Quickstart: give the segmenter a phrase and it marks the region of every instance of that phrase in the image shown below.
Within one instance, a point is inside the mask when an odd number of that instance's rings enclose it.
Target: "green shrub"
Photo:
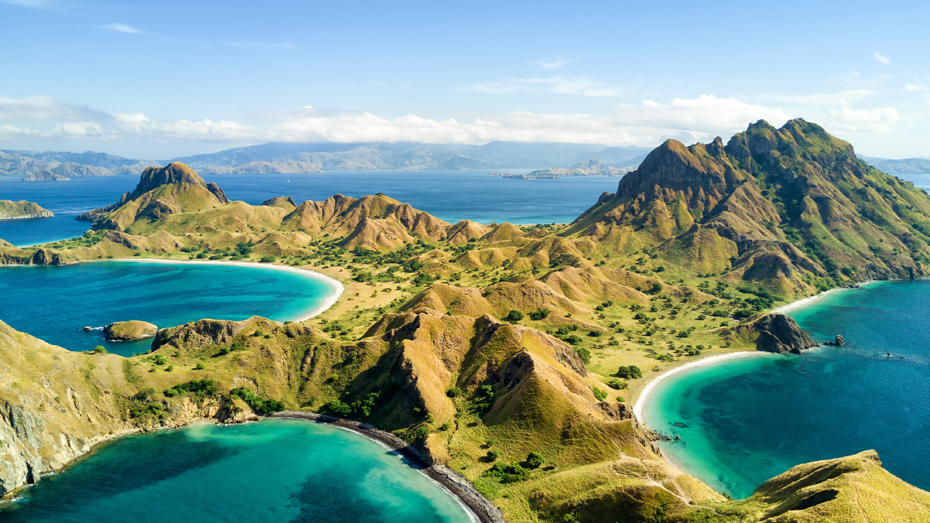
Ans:
[[[593,393],[595,397],[598,401],[603,401],[607,399],[608,397],[607,392],[603,391],[596,387],[593,388]]]
[[[500,456],[500,452],[497,450],[492,450],[494,449],[487,451],[487,458],[491,461],[496,461]]]
[[[540,309],[529,313],[529,315],[532,320],[539,321],[545,319],[550,315],[550,311],[547,309]]]
[[[284,404],[277,400],[263,398],[255,394],[251,391],[243,387],[238,387],[230,391],[230,395],[242,399],[250,408],[258,413],[268,414],[284,410]]]
[[[544,464],[545,460],[542,455],[536,452],[530,452],[526,460],[527,465],[532,469],[538,468]]]
[[[524,318],[524,314],[522,312],[515,310],[511,310],[508,314],[505,319],[510,322],[519,322]]]
[[[271,263],[276,261],[276,257],[274,256],[265,256],[261,257],[260,262],[265,263]]]
[[[527,480],[529,472],[517,463],[505,463],[497,462],[484,475],[498,480],[502,483],[512,483]]]

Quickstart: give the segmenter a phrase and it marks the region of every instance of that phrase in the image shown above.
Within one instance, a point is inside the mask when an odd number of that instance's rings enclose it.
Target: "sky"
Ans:
[[[174,1],[0,0],[0,149],[98,151],[143,159],[165,159],[266,142],[412,142],[481,144],[496,140],[654,146],[671,137],[689,144],[729,136],[762,118],[777,126],[792,118],[803,118],[852,143],[859,154],[890,158],[930,156],[930,30],[930,2],[693,2],[551,2],[263,1]]]

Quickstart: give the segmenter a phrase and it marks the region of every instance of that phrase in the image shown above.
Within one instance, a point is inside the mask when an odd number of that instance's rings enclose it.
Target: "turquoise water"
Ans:
[[[570,177],[557,180],[518,180],[489,176],[495,172],[526,174],[530,169],[395,172],[391,171],[360,171],[292,174],[234,175],[205,175],[207,182],[217,182],[231,200],[240,200],[255,205],[275,196],[291,196],[298,203],[307,200],[323,200],[337,193],[354,197],[382,193],[449,222],[469,219],[480,223],[503,222],[522,224],[570,222],[595,203],[602,191],[616,192],[619,178],[602,176]],[[81,236],[91,225],[74,219],[81,212],[111,204],[124,192],[133,190],[140,177],[126,175],[108,177],[76,178],[66,182],[22,182],[12,177],[0,176],[0,199],[34,201],[57,215],[48,219],[0,221],[0,238],[16,245],[29,245]]]
[[[21,501],[0,508],[0,518],[4,523],[31,522],[86,523],[90,522],[133,523],[160,522],[193,522],[204,523],[238,521],[254,523],[288,522],[415,523],[467,523],[470,517],[456,501],[394,453],[356,434],[316,423],[276,420],[222,428],[214,425],[198,425],[176,431],[126,437],[111,442],[58,475],[45,479],[26,491]]]
[[[823,347],[798,356],[763,355],[722,362],[681,372],[660,383],[644,408],[646,426],[671,437],[680,436],[682,441],[660,441],[660,445],[674,463],[716,489],[741,499],[751,494],[761,483],[797,464],[849,455],[868,449],[877,450],[886,469],[915,486],[930,490],[930,447],[924,444],[930,433],[930,295],[930,281],[878,283],[855,289],[834,292],[807,306],[788,313],[820,343],[842,333],[848,344],[845,348]]]
[[[0,268],[0,319],[19,331],[27,332],[48,342],[75,351],[88,350],[102,344],[111,352],[123,355],[147,352],[152,340],[133,342],[106,342],[100,329],[84,333],[83,326],[100,327],[116,321],[137,320],[147,321],[161,328],[174,326],[205,318],[241,320],[257,315],[278,321],[299,319],[321,306],[334,291],[333,286],[325,281],[295,272],[255,266],[188,263],[111,262],[107,261],[56,267],[21,266]]]

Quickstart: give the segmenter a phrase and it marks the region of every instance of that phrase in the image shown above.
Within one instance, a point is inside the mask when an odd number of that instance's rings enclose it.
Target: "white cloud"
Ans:
[[[517,78],[491,83],[473,84],[462,89],[468,91],[496,94],[513,93],[543,93],[579,95],[589,97],[616,97],[622,94],[622,89],[614,87],[609,87],[599,82],[580,77],[566,78],[559,76],[546,78]]]
[[[62,121],[92,121],[111,118],[109,114],[91,109],[85,106],[62,103],[53,98],[45,96],[33,96],[23,99],[16,99],[0,97],[0,121],[16,121],[32,119]]]
[[[870,132],[885,133],[891,131],[891,124],[898,119],[898,110],[893,107],[886,107],[871,109],[854,110],[847,107],[829,111],[829,116],[832,121],[826,124],[832,129],[854,132]]]
[[[551,61],[535,61],[533,62],[541,68],[545,70],[553,70],[558,69],[572,62],[573,61],[563,57],[559,57]]]
[[[905,85],[905,90],[909,91],[924,92],[930,91],[930,88],[923,84],[913,84],[909,83]]]
[[[891,62],[890,58],[884,56],[878,52],[876,51],[873,55],[874,59],[879,62],[885,65],[887,65]]]
[[[119,23],[113,23],[99,26],[99,28],[115,32],[127,34],[143,34],[143,31],[127,24]]]
[[[773,100],[790,103],[819,106],[848,106],[858,101],[878,94],[877,91],[870,89],[853,89],[843,91],[836,93],[821,93],[809,95],[787,96],[777,96],[769,97]]]

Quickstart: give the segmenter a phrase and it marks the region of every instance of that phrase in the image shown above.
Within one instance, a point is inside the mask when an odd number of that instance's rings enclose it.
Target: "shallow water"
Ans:
[[[58,267],[0,267],[0,319],[19,331],[27,332],[48,342],[75,351],[88,350],[102,344],[110,352],[125,355],[147,352],[152,340],[133,342],[106,342],[100,329],[84,333],[83,326],[100,327],[116,321],[139,320],[150,322],[161,328],[174,326],[205,318],[232,320],[241,320],[257,315],[278,321],[296,320],[319,308],[335,288],[325,281],[300,273],[261,267],[212,264],[123,262],[101,261]]]
[[[930,434],[930,322],[930,281],[884,282],[830,294],[816,302],[788,313],[821,343],[841,333],[848,343],[844,348],[823,347],[798,356],[761,355],[757,358],[744,358],[683,371],[660,383],[644,408],[646,425],[661,433],[683,440],[659,443],[674,463],[718,490],[739,498],[748,496],[766,480],[797,464],[853,454],[868,449],[877,450],[886,469],[915,486],[930,490],[930,447],[922,444]]]
[[[509,170],[448,171],[361,171],[291,174],[237,175],[205,175],[207,182],[217,182],[231,200],[240,200],[255,205],[275,196],[291,196],[298,204],[305,200],[323,200],[337,193],[353,197],[382,193],[449,222],[469,219],[480,223],[505,222],[524,224],[570,222],[595,203],[602,192],[616,192],[619,178],[602,176],[564,178],[557,180],[517,180],[489,176],[492,172],[527,173],[529,169]],[[56,218],[29,220],[0,221],[0,238],[20,246],[60,240],[82,235],[91,225],[74,219],[80,213],[118,201],[121,193],[134,190],[139,176],[122,175],[110,177],[76,178],[66,182],[22,182],[12,177],[0,176],[0,199],[33,201],[53,212]]]
[[[467,523],[470,517],[456,500],[392,452],[361,436],[326,425],[296,421],[272,420],[253,424],[225,427],[198,425],[175,431],[126,437],[107,444],[58,475],[45,479],[26,491],[21,501],[0,507],[0,518],[4,523],[49,522],[83,523],[212,522],[247,521],[251,523],[311,522],[391,523],[408,521],[420,523]]]

